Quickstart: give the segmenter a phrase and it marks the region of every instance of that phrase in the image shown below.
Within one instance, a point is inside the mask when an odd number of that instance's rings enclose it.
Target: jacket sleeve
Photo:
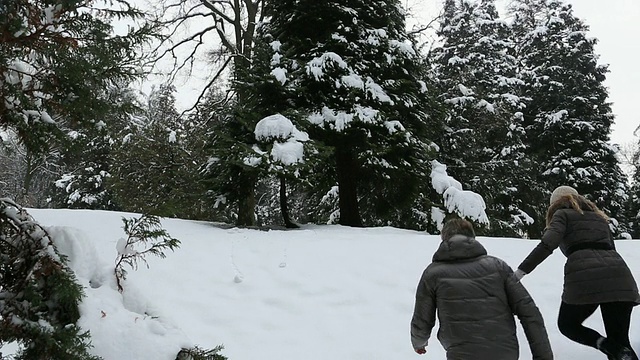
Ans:
[[[565,234],[567,223],[567,215],[561,211],[556,211],[548,228],[546,229],[541,241],[531,252],[518,267],[521,270],[528,274],[530,273],[552,253],[560,244]]]
[[[411,340],[414,349],[426,347],[432,330],[435,324],[436,308],[435,292],[432,286],[427,283],[427,271],[425,270],[419,283],[416,291],[414,311],[410,326]]]
[[[502,262],[502,271],[505,276],[505,288],[509,305],[513,312],[518,318],[523,327],[528,342],[531,350],[533,360],[553,360],[553,354],[542,316],[534,301],[526,289],[516,278],[511,268],[506,263]]]

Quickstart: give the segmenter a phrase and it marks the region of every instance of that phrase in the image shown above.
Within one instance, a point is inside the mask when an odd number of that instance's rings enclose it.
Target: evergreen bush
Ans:
[[[82,288],[71,269],[67,265],[67,258],[59,253],[47,231],[40,225],[20,206],[9,199],[0,199],[0,348],[4,343],[17,342],[23,347],[15,356],[15,360],[43,360],[48,359],[83,360],[96,360],[100,358],[89,354],[90,342],[90,335],[88,331],[83,331],[76,324],[80,316],[78,307],[84,294]]]

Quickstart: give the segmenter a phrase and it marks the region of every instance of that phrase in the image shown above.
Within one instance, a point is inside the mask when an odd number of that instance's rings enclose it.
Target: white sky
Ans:
[[[611,138],[613,142],[622,145],[636,142],[638,138],[632,134],[640,124],[640,117],[636,108],[636,101],[640,100],[640,71],[637,63],[640,56],[640,42],[637,37],[640,32],[640,0],[564,0],[573,5],[575,15],[583,20],[590,28],[589,35],[600,40],[595,50],[600,56],[600,63],[609,65],[609,73],[605,84],[609,89],[609,99],[613,104],[612,108],[616,118]],[[443,0],[405,0],[404,4],[424,20],[429,22],[442,6]],[[498,8],[506,6],[510,0],[497,0]]]

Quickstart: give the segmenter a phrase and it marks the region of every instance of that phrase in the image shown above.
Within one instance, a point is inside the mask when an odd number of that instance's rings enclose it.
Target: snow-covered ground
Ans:
[[[124,236],[121,217],[138,217],[134,214],[99,211],[71,210],[30,210],[31,214],[42,224],[48,227],[60,250],[69,256],[71,265],[86,289],[87,296],[82,305],[80,325],[92,333],[93,352],[107,360],[174,360],[179,348],[197,344],[205,349],[224,344],[223,354],[231,360],[351,360],[446,359],[434,335],[425,356],[416,355],[410,346],[409,327],[417,281],[439,243],[439,237],[424,233],[390,228],[371,228],[359,229],[337,226],[305,226],[300,230],[264,231],[217,227],[209,223],[167,219],[162,224],[171,235],[182,241],[181,247],[165,259],[149,258],[149,269],[143,265],[136,271],[130,270],[123,295],[116,290],[113,272],[117,240]],[[564,258],[558,251],[523,280],[542,311],[557,359],[604,359],[599,352],[568,341],[558,332],[555,320],[560,299]],[[515,268],[537,242],[528,240],[499,238],[478,238],[490,254],[501,257]],[[618,241],[618,247],[636,276],[640,280],[640,241]],[[640,324],[632,320],[632,344],[640,351]],[[532,359],[524,335],[520,328],[521,359]],[[598,313],[586,323],[602,330]],[[7,348],[0,350],[7,355]]]

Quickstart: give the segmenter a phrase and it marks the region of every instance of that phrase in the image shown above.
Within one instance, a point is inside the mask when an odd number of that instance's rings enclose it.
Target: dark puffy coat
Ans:
[[[534,302],[526,290],[516,279],[511,269],[504,261],[488,255],[483,246],[473,238],[457,235],[448,241],[443,241],[433,257],[433,261],[424,272],[417,288],[415,308],[411,325],[411,338],[414,349],[426,346],[435,322],[436,310],[440,325],[437,337],[447,352],[447,360],[516,360],[519,356],[519,351],[514,314],[518,316],[523,326],[535,360],[543,360],[554,359],[542,317]]]
[[[597,304],[621,301],[640,303],[637,285],[630,270],[625,262],[616,250],[607,220],[590,209],[582,197],[577,198],[577,204],[582,209],[582,213],[571,207],[570,198],[565,197],[556,202],[550,210],[552,217],[540,243],[528,256],[518,268],[529,274],[558,247],[568,257],[564,269],[564,287],[562,297],[562,301],[569,304]]]

